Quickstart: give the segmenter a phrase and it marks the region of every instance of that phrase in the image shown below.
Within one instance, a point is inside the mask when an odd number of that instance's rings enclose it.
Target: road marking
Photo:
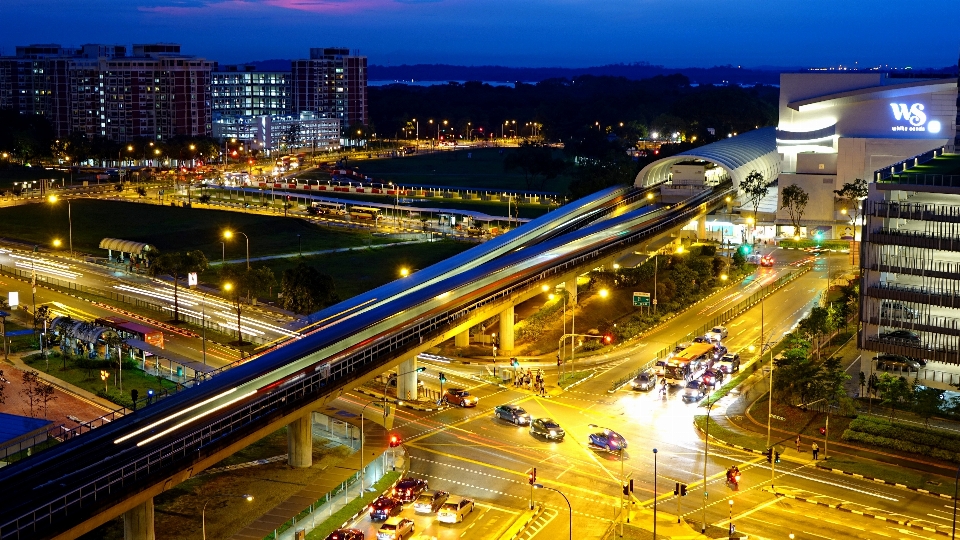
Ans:
[[[558,479],[562,476],[567,472],[575,467],[575,465],[570,465],[570,466],[559,474],[558,474],[556,478]]]

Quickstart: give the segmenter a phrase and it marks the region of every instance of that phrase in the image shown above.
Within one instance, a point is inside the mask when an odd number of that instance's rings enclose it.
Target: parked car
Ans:
[[[728,337],[728,329],[723,326],[715,326],[708,332],[708,336],[711,336],[714,341],[720,341]]]
[[[628,444],[624,437],[612,430],[603,427],[600,431],[589,434],[589,445],[593,447],[602,449],[613,452],[618,452],[626,449]]]
[[[457,388],[450,388],[444,393],[442,400],[448,404],[454,404],[463,407],[472,407],[476,406],[478,402],[478,398],[465,390]]]
[[[721,358],[713,367],[718,370],[719,370],[728,375],[740,371],[740,357],[738,353],[727,353],[721,357]]]
[[[393,497],[382,495],[369,505],[370,513],[370,517],[372,521],[382,521],[388,519],[388,517],[398,515],[402,510],[403,506],[401,501]]]
[[[916,361],[900,355],[888,354],[876,356],[877,368],[882,370],[905,371],[919,371],[921,365]]]
[[[377,540],[401,540],[407,535],[412,535],[415,531],[415,525],[413,520],[396,517],[392,517],[383,524],[378,531],[377,536]]]
[[[451,497],[443,504],[438,512],[437,520],[444,523],[455,523],[462,522],[466,515],[470,513],[474,510],[475,504],[473,500],[459,497]]]
[[[915,319],[918,315],[918,311],[901,303],[891,302],[884,302],[881,306],[881,317],[891,319],[903,319],[910,320]]]
[[[338,529],[327,536],[325,540],[364,540],[364,533],[358,529]]]
[[[414,511],[417,513],[436,513],[442,505],[446,502],[449,497],[449,493],[447,492],[438,490],[438,491],[432,493],[424,492],[418,497],[414,503]]]
[[[687,383],[683,391],[682,398],[685,401],[698,401],[706,395],[707,391],[706,387],[700,380],[695,380]]]
[[[639,390],[646,391],[651,390],[656,387],[659,379],[656,373],[648,371],[644,371],[638,375],[631,381],[631,385],[634,390]]]
[[[411,502],[417,499],[421,493],[429,489],[428,482],[422,479],[407,477],[398,482],[391,492],[392,496],[402,502]]]
[[[550,418],[539,418],[532,421],[530,425],[530,433],[535,436],[540,436],[550,440],[562,441],[565,435],[564,431],[557,422]]]
[[[494,416],[500,420],[505,420],[518,425],[528,425],[531,420],[531,416],[520,406],[512,404],[505,404],[495,407]]]
[[[902,342],[907,344],[920,346],[922,343],[920,336],[916,333],[908,330],[901,329],[880,334],[878,338],[895,342]]]

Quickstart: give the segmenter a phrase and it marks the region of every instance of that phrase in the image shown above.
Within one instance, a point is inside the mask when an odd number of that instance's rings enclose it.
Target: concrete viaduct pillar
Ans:
[[[312,466],[312,444],[313,440],[312,427],[312,420],[313,416],[311,412],[306,412],[304,415],[287,425],[288,459],[288,464],[293,467],[304,468]]]
[[[514,307],[512,304],[500,313],[499,326],[500,349],[504,352],[505,355],[514,349],[514,324],[515,316]]]
[[[155,540],[154,527],[154,508],[153,499],[151,498],[146,501],[127,511],[123,514],[124,532],[124,540]]]
[[[464,348],[469,346],[469,328],[460,333],[455,335],[455,346],[460,348]]]
[[[707,233],[706,232],[706,215],[698,217],[697,230],[697,236],[698,240],[702,240],[706,238]]]
[[[417,358],[414,357],[401,363],[398,367],[397,394],[398,400],[412,400],[418,398],[418,375],[416,371],[417,367]]]

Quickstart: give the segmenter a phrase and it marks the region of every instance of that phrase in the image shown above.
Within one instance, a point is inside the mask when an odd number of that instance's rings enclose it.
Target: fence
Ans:
[[[810,271],[812,267],[806,266],[804,268],[777,279],[774,283],[768,285],[740,302],[735,306],[714,317],[708,322],[702,325],[697,330],[687,334],[671,346],[663,348],[657,352],[654,358],[635,370],[614,382],[611,387],[611,391],[615,391],[647,369],[651,367],[658,361],[668,357],[680,343],[691,341],[694,337],[703,335],[710,329],[733,319],[754,306],[762,300],[775,292],[788,283]]]

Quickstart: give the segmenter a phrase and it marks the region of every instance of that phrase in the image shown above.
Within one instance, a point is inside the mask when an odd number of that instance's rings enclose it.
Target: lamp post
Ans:
[[[206,540],[205,517],[205,509],[211,499],[207,499],[204,503],[202,510],[202,539]],[[221,496],[217,498],[223,499],[236,497],[237,498],[241,498],[249,502],[254,501],[254,496],[247,494],[242,495],[235,495]]]
[[[708,402],[707,409],[708,409],[705,439],[703,471],[703,487],[704,491],[702,503],[702,515],[701,534],[705,534],[706,524],[706,516],[705,511],[708,494],[706,490],[707,488],[707,466],[709,443],[709,430],[710,414],[715,403],[716,402]]]
[[[657,455],[658,451],[655,447],[652,451],[654,456],[654,494],[653,517],[653,537],[656,538],[657,517],[657,508],[656,504],[657,498]]]
[[[546,489],[554,491],[561,495],[565,500],[568,506],[569,519],[568,536],[569,540],[572,540],[572,507],[568,498],[561,491],[554,488],[548,487],[538,483],[534,483],[534,488],[541,489]]]
[[[729,501],[729,511],[728,532],[729,536],[732,540],[734,532],[734,526],[732,520],[732,510],[734,502],[731,498]]]
[[[960,487],[960,467],[958,467],[955,480],[955,491],[953,501],[953,512],[952,529],[951,538],[955,540],[956,536],[956,527],[957,509],[958,487]]]
[[[244,232],[237,231],[238,234],[242,234],[246,240],[246,256],[247,270],[250,270],[250,257],[249,242],[249,238]],[[229,239],[233,238],[233,231],[227,230],[223,234],[224,238]]]
[[[68,207],[68,214],[69,236],[69,246],[71,254],[71,257],[74,257],[74,253],[72,245],[72,214],[71,203],[69,199],[66,200]],[[55,195],[50,195],[48,199],[50,203],[55,203],[58,201],[58,197]]]

